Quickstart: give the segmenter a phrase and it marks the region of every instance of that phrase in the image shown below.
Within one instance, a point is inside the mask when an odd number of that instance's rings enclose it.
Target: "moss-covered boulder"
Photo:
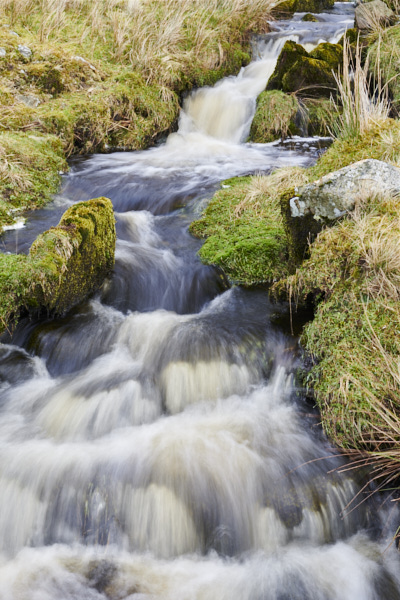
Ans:
[[[336,82],[332,70],[336,70],[342,62],[343,51],[341,46],[337,44],[322,43],[309,54],[301,45],[287,40],[278,58],[275,70],[267,84],[266,90],[278,89],[288,93],[296,92],[298,96],[315,97],[329,97],[336,88]]]
[[[283,90],[283,78],[286,72],[303,56],[308,56],[307,52],[301,45],[289,40],[290,41],[286,41],[278,57],[275,69],[268,82],[266,88],[267,91],[272,90]]]
[[[310,57],[300,57],[298,61],[287,71],[283,77],[282,82],[283,91],[288,92],[296,92],[299,96],[316,97],[330,97],[336,88],[336,82],[331,70],[329,64],[322,60],[317,60]]]
[[[388,163],[374,159],[365,159],[328,174],[318,180],[293,190],[293,194],[290,198],[290,192],[281,198],[281,206],[288,240],[289,252],[292,263],[300,263],[308,249],[308,244],[325,225],[331,226],[336,220],[352,211],[361,197],[369,190],[375,190],[388,195],[398,195],[400,191],[400,169]]]
[[[309,56],[317,60],[321,60],[328,64],[331,69],[337,69],[339,65],[342,65],[343,61],[343,46],[340,44],[335,44],[326,42],[322,42],[313,50],[309,54]]]
[[[278,90],[263,92],[258,98],[256,112],[251,126],[250,135],[250,141],[260,143],[267,143],[280,138],[284,140],[287,136],[300,134],[299,102],[294,95],[288,95]]]
[[[279,4],[275,13],[279,16],[288,16],[296,12],[319,13],[332,8],[334,4],[334,0],[285,0]]]
[[[268,187],[272,191],[276,186],[273,176],[268,177],[247,177],[235,178],[224,182],[221,190],[217,192],[207,207],[200,220],[193,222],[190,227],[191,234],[206,239],[199,253],[201,260],[205,263],[219,266],[231,282],[246,285],[251,285],[263,282],[271,282],[287,274],[287,254],[286,239],[278,202],[269,196]]]
[[[113,268],[116,236],[112,202],[106,198],[98,198],[74,205],[65,212],[59,224],[39,236],[32,245],[28,256],[22,255],[0,255],[0,330],[3,330],[18,318],[22,311],[37,312],[45,311],[50,314],[61,315],[96,291]]]
[[[304,22],[318,22],[318,18],[314,15],[311,13],[306,13],[302,18],[301,20]]]

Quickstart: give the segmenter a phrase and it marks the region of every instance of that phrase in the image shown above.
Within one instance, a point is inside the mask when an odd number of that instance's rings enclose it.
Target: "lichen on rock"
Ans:
[[[378,192],[396,196],[400,191],[400,168],[396,167],[385,162],[373,159],[365,159],[357,162],[325,176],[318,180],[294,190],[292,194],[288,193],[281,200],[281,206],[288,240],[289,254],[293,264],[300,263],[311,239],[315,238],[324,225],[331,224],[336,220],[354,209],[357,202],[368,193]]]

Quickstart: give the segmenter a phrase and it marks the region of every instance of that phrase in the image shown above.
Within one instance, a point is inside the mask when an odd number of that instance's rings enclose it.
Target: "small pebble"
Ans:
[[[27,59],[31,57],[32,55],[32,50],[28,47],[20,44],[19,46],[18,44],[18,50],[23,57]]]

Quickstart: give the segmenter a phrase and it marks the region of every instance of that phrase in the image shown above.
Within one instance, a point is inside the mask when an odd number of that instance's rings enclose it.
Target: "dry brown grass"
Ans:
[[[333,105],[337,115],[336,123],[332,131],[333,137],[351,137],[365,135],[371,128],[381,124],[389,117],[390,109],[390,103],[388,93],[388,86],[389,82],[383,83],[381,75],[379,56],[379,50],[375,62],[375,73],[371,74],[369,68],[369,62],[368,58],[362,67],[361,56],[361,48],[358,41],[354,54],[346,38],[344,38],[343,49],[343,65],[342,72],[334,74],[338,88],[339,96],[339,105],[332,99]]]
[[[149,81],[169,85],[179,78],[183,67],[190,65],[194,58],[200,59],[205,68],[211,69],[219,66],[224,58],[223,41],[228,42],[229,32],[243,33],[250,30],[264,31],[266,27],[274,0],[161,0],[157,2],[149,0],[0,0],[0,17],[5,17],[12,26],[19,24],[27,27],[39,35],[41,41],[57,41],[69,36],[78,37],[82,43],[97,39],[111,46],[111,53],[116,61],[129,63],[143,73]]]
[[[261,216],[264,212],[264,206],[266,202],[272,203],[276,203],[282,193],[282,188],[290,188],[303,185],[308,182],[308,179],[306,170],[298,167],[280,168],[270,175],[258,175],[251,177],[249,183],[245,197],[237,205],[234,212],[235,218],[239,218],[249,208],[257,214]]]

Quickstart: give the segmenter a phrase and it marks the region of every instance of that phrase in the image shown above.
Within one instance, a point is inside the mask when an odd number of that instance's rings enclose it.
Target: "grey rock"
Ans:
[[[390,194],[400,194],[400,168],[396,167],[385,162],[373,159],[365,159],[322,177],[320,180],[302,187],[297,191],[297,195],[290,200],[291,217],[303,217],[310,214],[317,220],[333,220],[354,209],[356,201],[361,194],[365,194],[365,190]]]
[[[32,51],[29,47],[20,44],[18,45],[18,49],[19,53],[25,58],[28,59],[32,56]]]
[[[381,0],[373,0],[370,2],[360,4],[356,7],[355,14],[355,26],[360,30],[366,31],[372,29],[376,25],[387,26],[393,24],[396,20],[396,14]]]
[[[96,71],[96,68],[88,61],[82,57],[80,56],[73,56],[72,59],[83,63],[89,66],[89,67],[92,71]]]
[[[16,98],[17,101],[22,103],[31,108],[36,108],[40,103],[40,99],[33,95],[29,94],[27,95],[17,95]]]
[[[7,53],[5,49],[1,47],[0,48],[0,57],[5,57]]]

